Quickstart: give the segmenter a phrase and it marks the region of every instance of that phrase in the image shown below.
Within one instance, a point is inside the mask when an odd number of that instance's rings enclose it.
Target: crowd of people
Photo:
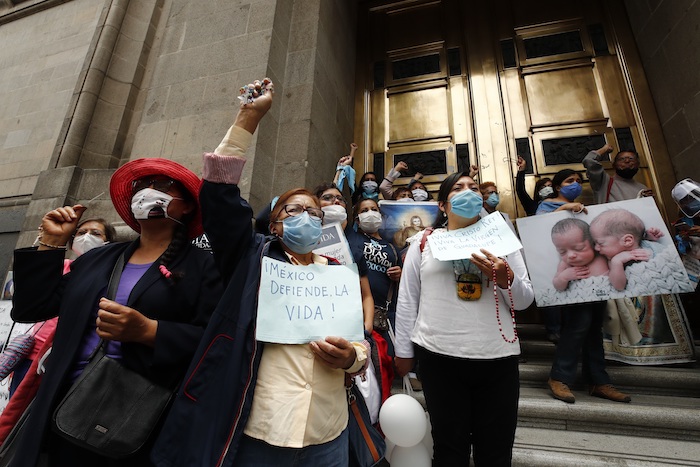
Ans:
[[[132,465],[349,466],[347,386],[370,369],[376,373],[380,401],[390,397],[393,379],[418,372],[431,420],[435,466],[463,465],[472,454],[475,465],[510,466],[519,398],[519,343],[514,312],[529,308],[536,297],[520,250],[500,257],[485,249],[466,258],[443,262],[435,258],[429,237],[472,226],[488,215],[499,213],[500,194],[494,182],[478,182],[478,166],[445,177],[434,198],[422,180],[424,176],[401,161],[382,179],[368,171],[356,181],[352,167],[356,145],[339,161],[334,179],[309,190],[300,186],[280,194],[257,216],[241,194],[239,183],[253,134],[273,103],[272,83],[267,80],[249,85],[252,98],[243,104],[218,148],[204,156],[203,180],[186,168],[168,159],[136,159],[120,167],[111,178],[110,192],[116,213],[140,235],[132,242],[116,242],[114,228],[101,218],[83,219],[83,205],[58,207],[43,216],[37,247],[15,251],[13,320],[36,323],[37,351],[16,367],[10,404],[0,418],[0,441],[14,430],[8,466]],[[261,342],[256,337],[261,277],[268,260],[332,273],[341,266],[339,259],[314,253],[324,226],[339,223],[356,266],[360,305],[355,317],[362,325],[364,339],[328,336],[305,343]],[[56,433],[53,418],[57,405],[90,369],[96,349],[175,394],[166,414],[150,430],[146,441],[127,459],[115,459]],[[602,330],[605,301],[543,308],[547,336],[557,346],[547,385],[556,399],[572,404],[579,357],[591,395],[619,402],[632,400],[613,386],[606,371]],[[625,279],[624,264],[637,258],[642,233],[631,246],[606,246],[607,219],[590,224],[573,218],[557,223],[551,236],[560,258],[554,281],[557,290],[565,290],[571,281],[592,275],[607,275],[618,283]],[[583,214],[581,174],[569,168],[537,181],[533,198],[525,190],[525,160],[518,157],[515,190],[528,216],[560,211]],[[620,151],[612,161],[615,175],[608,175],[600,162],[613,149],[607,145],[586,155],[583,163],[598,204],[651,195],[647,187],[633,180],[640,163],[637,153]],[[382,232],[382,199],[404,203],[429,201],[437,204],[437,215],[429,227],[416,215],[404,229],[389,237]],[[700,185],[687,180],[673,192],[684,214],[679,240],[689,251],[700,211]],[[205,230],[213,253],[202,251],[190,242]],[[404,173],[413,176],[406,186],[393,186]],[[74,262],[64,259],[67,248],[76,254]]]

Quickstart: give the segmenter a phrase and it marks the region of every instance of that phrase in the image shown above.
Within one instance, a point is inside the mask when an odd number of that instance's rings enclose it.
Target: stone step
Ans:
[[[700,398],[700,371],[696,368],[647,366],[634,366],[608,362],[606,369],[614,385],[631,395],[639,394],[652,395],[668,395],[672,396]],[[529,357],[526,362],[520,364],[520,371],[521,387],[527,387],[546,388],[552,359],[541,357]],[[586,390],[583,383],[573,385],[572,389]],[[577,381],[582,381],[580,370]]]
[[[565,431],[593,433],[603,433],[700,442],[700,397],[681,397],[638,394],[631,393],[632,403],[618,403],[591,396],[585,390],[579,391],[574,388],[576,403],[568,404],[553,398],[547,388],[521,387],[518,418],[518,426],[525,428],[544,428]],[[414,396],[425,408],[425,399],[422,392],[415,392]],[[401,392],[401,387],[395,387],[393,393]]]
[[[615,434],[603,434],[586,432],[566,431],[548,428],[535,428],[519,426],[516,432],[512,466],[517,467],[600,467],[616,466],[639,467],[676,466],[700,466],[700,442],[673,440]]]
[[[613,434],[700,442],[700,398],[647,395],[634,394],[631,403],[618,403],[590,396],[586,392],[574,391],[576,403],[568,404],[553,398],[547,388],[521,388],[519,407],[518,427],[553,429],[564,431]]]

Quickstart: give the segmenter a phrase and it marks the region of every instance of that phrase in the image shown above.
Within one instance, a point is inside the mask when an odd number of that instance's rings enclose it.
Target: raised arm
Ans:
[[[609,180],[609,176],[606,174],[601,162],[613,148],[610,144],[605,144],[604,146],[596,150],[589,152],[584,158],[582,162],[584,166],[591,185],[592,190],[596,192],[600,191],[603,186],[607,184]]]
[[[401,172],[408,170],[408,165],[404,162],[400,160],[393,169],[389,171],[384,178],[379,186],[379,190],[382,195],[384,199],[389,200],[393,199],[393,195],[395,190],[393,188],[393,184],[396,179],[401,176]]]
[[[516,177],[516,193],[528,216],[529,215],[534,215],[537,209],[537,203],[528,194],[525,187],[525,177],[526,163],[525,159],[518,155],[517,166],[518,171]]]
[[[68,241],[73,234],[82,215],[86,208],[80,205],[62,207],[49,211],[42,219],[38,240],[39,246],[37,250],[30,248],[16,250],[14,254],[14,271],[15,293],[13,299],[13,308],[11,313],[13,320],[20,322],[33,322],[47,319],[57,315],[64,285],[66,278],[62,275],[64,257]]]
[[[333,181],[334,185],[339,185],[341,175],[344,171],[348,167],[352,168],[352,164],[354,159],[355,153],[358,147],[354,142],[350,144],[350,154],[340,158],[337,165],[335,175]],[[338,188],[342,191],[342,187]]]
[[[252,102],[245,103],[239,110],[232,125],[214,152],[204,154],[203,182],[200,197],[204,228],[212,245],[215,259],[223,278],[227,281],[253,240],[252,218],[253,214],[251,207],[241,196],[238,185],[246,160],[244,155],[252,140],[252,135],[272,104],[272,83],[266,80],[261,83],[257,82],[253,85],[259,92]]]

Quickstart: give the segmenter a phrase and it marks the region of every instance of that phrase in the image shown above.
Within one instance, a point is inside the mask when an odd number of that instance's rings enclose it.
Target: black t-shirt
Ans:
[[[401,266],[401,261],[399,256],[397,250],[392,243],[386,240],[373,238],[364,234],[357,233],[348,235],[348,240],[353,257],[363,257],[367,268],[367,274],[375,304],[381,306],[385,305],[392,281],[387,274],[387,270],[391,267],[397,265]],[[395,308],[396,297],[398,292],[398,283],[394,283],[390,309],[393,312]]]

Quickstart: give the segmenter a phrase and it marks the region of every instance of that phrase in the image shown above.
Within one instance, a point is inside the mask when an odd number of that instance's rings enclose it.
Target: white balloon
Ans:
[[[421,442],[426,432],[426,419],[424,410],[420,403],[410,396],[403,394],[397,394],[388,398],[381,407],[379,417],[380,426],[387,439],[391,440],[395,445],[406,447],[413,446]]]
[[[427,449],[424,444],[418,443],[417,445],[408,447],[397,446],[393,449],[391,465],[393,467],[431,467],[432,461]]]
[[[384,458],[390,463],[391,463],[391,457],[393,450],[396,446],[391,440],[387,439],[385,439],[386,449]]]
[[[432,434],[432,427],[429,415],[426,411],[426,425],[427,423],[425,434],[422,440],[422,444],[426,446],[430,457],[433,458],[434,450],[433,446],[434,446]]]

